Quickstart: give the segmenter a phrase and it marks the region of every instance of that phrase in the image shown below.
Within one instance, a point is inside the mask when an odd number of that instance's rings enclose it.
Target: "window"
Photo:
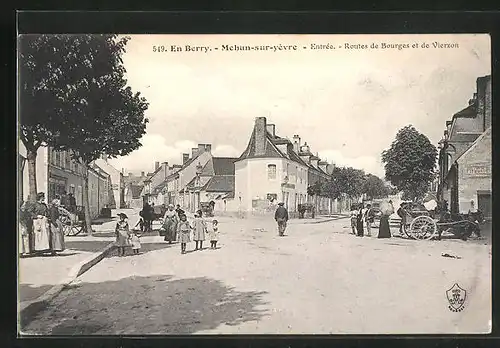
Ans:
[[[268,167],[268,179],[272,180],[275,179],[276,179],[276,165],[274,164],[269,164]]]
[[[71,152],[67,151],[65,153],[65,161],[64,168],[66,169],[70,169],[71,167],[71,158],[70,153]]]

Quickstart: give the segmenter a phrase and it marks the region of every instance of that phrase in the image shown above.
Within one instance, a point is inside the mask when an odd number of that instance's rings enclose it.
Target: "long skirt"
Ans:
[[[203,226],[198,226],[194,229],[193,234],[193,240],[196,241],[204,241],[205,239],[205,232]]]
[[[64,251],[65,249],[65,244],[64,237],[63,228],[62,224],[60,220],[57,220],[55,224],[53,223],[51,224],[52,246],[52,250],[55,251]]]
[[[118,230],[116,245],[119,247],[127,247],[131,245],[129,237],[128,231],[124,230]]]
[[[33,224],[34,246],[34,250],[39,252],[46,251],[50,251],[50,225],[46,217],[41,217],[43,218],[38,218],[34,219]]]
[[[379,229],[378,238],[391,238],[391,234],[389,224],[389,217],[387,216],[382,216],[380,219]]]
[[[363,221],[361,220],[357,220],[356,224],[357,230],[357,235],[360,236],[364,236],[364,230]]]
[[[180,231],[179,236],[180,242],[183,243],[189,243],[191,241],[190,236],[190,231],[188,230],[184,230],[186,231]]]
[[[167,241],[174,241],[176,240],[176,236],[177,226],[176,222],[172,219],[167,218],[164,224],[165,234],[164,240]]]
[[[18,230],[19,239],[18,244],[19,242],[19,251],[20,255],[22,255],[30,253],[29,237],[28,228],[23,224],[19,223],[19,232]]]

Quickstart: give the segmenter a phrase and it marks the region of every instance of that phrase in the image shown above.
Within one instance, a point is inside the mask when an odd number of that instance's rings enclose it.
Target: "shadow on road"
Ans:
[[[82,283],[71,286],[63,291],[45,311],[41,313],[32,321],[23,327],[23,332],[27,334],[77,335],[110,334],[191,334],[199,331],[214,329],[222,324],[234,326],[249,321],[257,321],[266,315],[266,311],[255,307],[267,304],[262,299],[265,291],[257,291],[240,292],[217,280],[204,277],[174,280],[169,276],[152,276],[148,277],[130,277],[115,281],[96,283]]]
[[[165,249],[172,247],[177,247],[180,251],[180,247],[179,243],[174,243],[170,244],[167,242],[150,243],[146,243],[142,242],[141,245],[140,254],[144,254],[153,251]],[[107,258],[112,257],[116,257],[118,254],[118,250],[116,249],[110,253],[106,256]],[[125,249],[126,255],[133,255],[133,252],[130,246]]]
[[[29,301],[33,300],[40,296],[50,289],[53,285],[49,285],[35,286],[31,284],[21,283],[20,285],[19,283],[18,299],[20,302]]]

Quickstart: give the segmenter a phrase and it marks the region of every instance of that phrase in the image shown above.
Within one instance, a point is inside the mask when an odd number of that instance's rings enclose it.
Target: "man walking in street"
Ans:
[[[280,202],[277,209],[276,210],[275,215],[275,219],[278,225],[278,228],[279,236],[283,236],[286,229],[286,225],[288,220],[288,212],[286,208],[284,207],[284,203]]]

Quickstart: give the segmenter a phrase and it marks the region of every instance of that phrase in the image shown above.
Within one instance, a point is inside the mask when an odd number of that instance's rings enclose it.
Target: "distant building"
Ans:
[[[197,174],[186,186],[185,190],[189,195],[189,208],[193,211],[200,208],[200,203],[208,203],[213,202],[214,206],[214,211],[218,213],[231,212],[237,211],[237,207],[234,203],[235,171],[234,163],[238,158],[220,157],[211,157],[205,165],[197,168]]]
[[[125,190],[124,196],[125,198],[125,204],[127,208],[142,208],[143,204],[143,200],[141,194],[142,191],[144,186],[143,184],[138,184],[130,183],[126,185]]]
[[[109,208],[124,208],[125,206],[124,196],[125,184],[123,177],[123,173],[119,170],[112,166],[108,161],[107,157],[103,155],[102,157],[95,161],[96,164],[110,175],[113,194],[110,200],[109,204]]]
[[[491,160],[492,156],[491,143],[491,76],[485,76],[477,79],[477,91],[469,102],[469,106],[454,115],[451,120],[446,122],[446,128],[444,132],[444,138],[440,141],[439,164],[439,177],[438,198],[448,200],[451,213],[467,213],[473,200],[476,208],[482,211],[486,217],[491,217],[492,212],[491,201],[491,188],[492,184],[491,169]]]

